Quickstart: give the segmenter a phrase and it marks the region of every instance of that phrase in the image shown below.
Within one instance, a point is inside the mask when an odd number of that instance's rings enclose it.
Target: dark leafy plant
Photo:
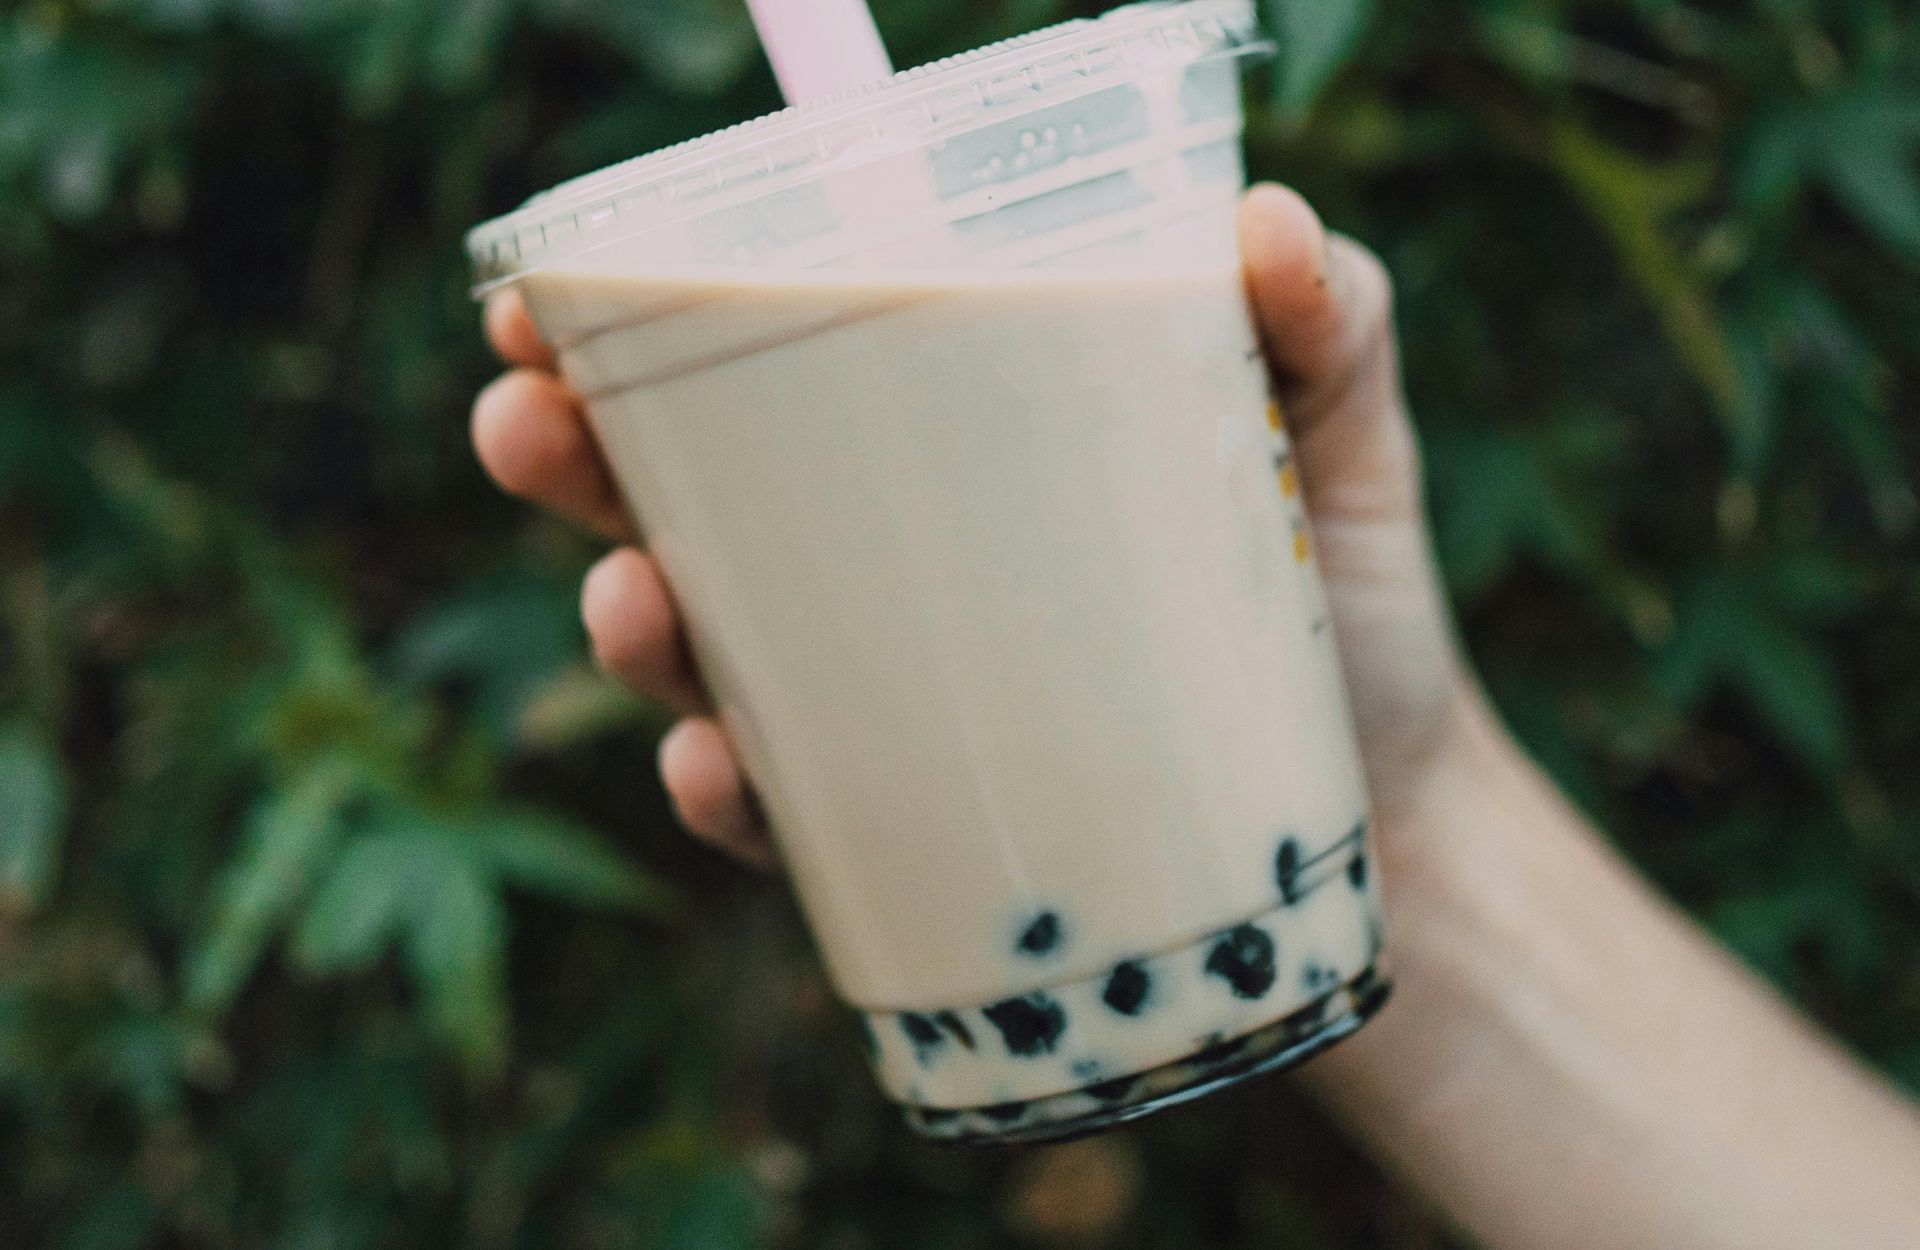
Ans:
[[[906,1141],[876,1099],[777,887],[747,882],[673,835],[647,751],[663,721],[586,666],[572,600],[590,545],[488,492],[464,449],[463,406],[487,374],[457,245],[463,228],[559,178],[766,110],[774,93],[734,0],[30,0],[0,15],[0,1241],[46,1247],[1417,1246],[1439,1236],[1279,1085],[1058,1156],[954,1159]],[[1509,719],[1575,796],[1738,951],[1910,1088],[1920,1088],[1920,509],[1920,41],[1911,7],[1889,1],[1265,0],[1284,52],[1257,80],[1249,146],[1257,172],[1293,181],[1393,267],[1442,552],[1475,656]],[[1066,0],[886,1],[880,17],[902,62],[920,61],[1071,14]]]

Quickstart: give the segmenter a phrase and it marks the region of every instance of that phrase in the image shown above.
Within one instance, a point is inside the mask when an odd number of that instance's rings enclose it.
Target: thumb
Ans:
[[[1300,461],[1310,511],[1322,526],[1350,521],[1417,520],[1421,514],[1418,452],[1401,388],[1387,272],[1373,253],[1349,239],[1329,234],[1305,199],[1289,189],[1267,183],[1249,190],[1239,215],[1240,240],[1250,299]]]

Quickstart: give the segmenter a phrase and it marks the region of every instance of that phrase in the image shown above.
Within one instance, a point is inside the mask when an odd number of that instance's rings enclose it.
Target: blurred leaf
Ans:
[[[1276,103],[1283,113],[1298,115],[1308,112],[1332,78],[1350,60],[1375,12],[1376,0],[1264,0],[1278,36],[1280,69],[1276,86]]]
[[[1826,186],[1887,249],[1913,265],[1920,265],[1920,92],[1909,83],[1892,80],[1851,89],[1820,101],[1776,108],[1764,114],[1756,124],[1741,167],[1740,188],[1747,202],[1761,206],[1779,205],[1797,187],[1813,181]]]
[[[1812,763],[1827,773],[1837,772],[1846,750],[1847,720],[1836,669],[1824,651],[1777,621],[1757,616],[1746,620],[1737,645],[1743,686],[1778,733]]]
[[[1885,973],[1887,943],[1866,886],[1836,825],[1822,820],[1817,830],[1819,840],[1792,849],[1765,892],[1727,900],[1710,912],[1709,924],[1720,937],[1769,978],[1789,987],[1805,977],[1805,959],[1815,959],[1849,985],[1864,989]]]
[[[667,709],[638,698],[633,692],[588,664],[575,664],[544,683],[525,703],[517,735],[528,751],[552,753],[583,746],[590,741],[623,730],[643,730],[654,736],[667,728]]]
[[[469,89],[482,83],[495,62],[516,14],[517,0],[464,0],[452,8],[435,27],[430,37],[428,60],[437,84],[443,90]]]
[[[106,209],[126,158],[157,143],[190,121],[198,89],[197,64],[193,59],[140,57],[109,40],[78,40],[62,34],[56,25],[0,14],[0,185],[23,184],[56,216],[75,221],[96,218]]]
[[[1656,670],[1663,684],[1682,702],[1694,702],[1712,692],[1718,680],[1734,684],[1754,703],[1777,735],[1818,771],[1829,776],[1838,770],[1848,749],[1848,722],[1837,671],[1829,656],[1779,613],[1779,609],[1753,580],[1716,572],[1695,581],[1681,601],[1674,638],[1660,656]]]
[[[1658,316],[1670,344],[1711,402],[1728,430],[1738,464],[1750,474],[1767,452],[1771,435],[1737,365],[1727,327],[1705,282],[1677,245],[1674,236],[1677,217],[1700,203],[1711,185],[1712,171],[1704,164],[1679,162],[1654,163],[1622,150],[1577,125],[1556,126],[1551,147],[1553,163],[1607,231],[1627,273]]]
[[[573,905],[615,908],[655,916],[665,915],[673,905],[672,896],[657,880],[637,869],[588,834],[547,816],[529,813],[502,813],[470,828],[461,835],[479,861],[506,883]]]
[[[494,884],[474,862],[447,854],[433,863],[433,871],[418,873],[404,945],[408,965],[426,999],[429,1021],[477,1073],[491,1076],[505,1057],[507,1018],[504,980],[507,915]]]
[[[515,742],[529,701],[581,654],[583,637],[574,595],[528,576],[510,574],[475,584],[415,618],[395,643],[393,669],[402,680],[416,684],[466,683],[477,698],[479,708],[497,743]]]
[[[443,830],[430,824],[413,825],[395,812],[380,831],[363,835],[343,851],[303,918],[296,941],[297,956],[316,972],[352,973],[366,969],[396,942],[425,1005],[428,1022],[476,1074],[492,1074],[504,1054],[506,1019],[503,979],[507,918],[496,888],[475,860]]]
[[[346,95],[355,112],[363,116],[372,116],[393,111],[409,90],[424,59],[431,28],[432,6],[425,3],[388,3],[373,4],[364,18],[352,28],[353,36],[345,63]]]
[[[184,1094],[189,1038],[178,1021],[146,1006],[133,1006],[114,1011],[105,1025],[89,1039],[88,1066],[106,1086],[127,1099],[140,1112],[154,1119],[178,1114]]]
[[[223,875],[211,930],[187,964],[187,1000],[196,1010],[222,1012],[251,974],[275,929],[291,914],[341,834],[340,812],[355,783],[351,765],[328,759],[257,804],[245,826],[240,847]]]
[[[50,746],[21,726],[0,726],[0,906],[12,901],[30,906],[44,902],[52,890],[69,796],[59,761]]]
[[[1708,926],[1715,936],[1757,971],[1778,984],[1789,984],[1794,970],[1793,955],[1798,936],[1797,928],[1804,900],[1777,893],[1767,893],[1729,900],[1718,904],[1707,918]]]
[[[156,1221],[152,1204],[139,1187],[131,1183],[121,1183],[103,1189],[83,1210],[76,1213],[54,1241],[60,1250],[138,1250],[152,1244]]]
[[[539,814],[499,812],[477,820],[448,817],[389,804],[373,812],[335,860],[300,922],[295,950],[304,964],[318,972],[351,973],[367,969],[395,943],[427,1006],[430,1023],[480,1076],[492,1073],[503,1058],[506,1038],[505,945],[509,921],[501,891],[512,885],[573,905],[617,908],[658,915],[670,905],[666,890],[576,829]]]
[[[468,871],[467,865],[443,837],[402,829],[358,836],[336,857],[303,914],[295,938],[295,954],[307,966],[317,972],[356,972],[370,967],[417,916],[422,898],[433,889],[433,881],[440,873]]]
[[[1889,250],[1920,266],[1920,131],[1920,91],[1889,88],[1829,105],[1818,124],[1815,154],[1829,187],[1867,228],[1876,232]]]
[[[760,55],[746,6],[724,0],[536,0],[539,11],[547,21],[566,27],[592,31],[639,62],[668,91],[697,97],[715,95],[731,86]]]
[[[1825,173],[1835,193],[1868,228],[1877,231],[1890,249],[1906,258],[1910,264],[1920,264],[1920,179],[1913,170],[1915,144],[1910,136],[1902,135],[1900,145],[1862,151],[1850,144],[1841,152],[1828,154]]]
[[[615,1156],[614,1182],[607,1196],[624,1217],[637,1225],[642,1244],[662,1250],[748,1250],[762,1244],[768,1204],[750,1176],[736,1165],[713,1162],[703,1126],[670,1120],[629,1137]]]
[[[1569,409],[1543,427],[1512,432],[1462,429],[1440,432],[1428,441],[1429,471],[1443,483],[1435,515],[1436,536],[1452,587],[1469,600],[1484,594],[1524,555],[1564,572],[1591,572],[1607,538],[1607,496],[1601,484],[1604,471],[1617,459],[1620,448],[1618,423],[1600,412]]]

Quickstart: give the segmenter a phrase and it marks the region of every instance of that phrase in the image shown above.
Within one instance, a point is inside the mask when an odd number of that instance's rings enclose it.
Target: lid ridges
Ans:
[[[1039,100],[1051,91],[1077,95],[1092,81],[1168,53],[1236,56],[1265,50],[1250,0],[1152,0],[1114,10],[1103,17],[1077,19],[940,59],[836,96],[781,110],[562,183],[468,233],[467,247],[485,286],[577,250],[587,234],[600,238],[612,222],[633,218],[629,233],[647,229],[643,204],[667,209],[688,199],[711,197],[744,180],[759,181],[815,164],[826,166],[847,152],[851,133],[882,140],[890,132],[937,142],[942,127],[1011,101]]]

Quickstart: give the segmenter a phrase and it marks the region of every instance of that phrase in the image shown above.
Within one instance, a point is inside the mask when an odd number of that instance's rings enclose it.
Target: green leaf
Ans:
[[[137,1250],[153,1244],[158,1220],[152,1203],[140,1186],[131,1181],[97,1189],[83,1208],[75,1212],[53,1240],[60,1250]]]
[[[316,972],[356,972],[370,967],[413,919],[415,902],[432,887],[435,876],[448,871],[464,871],[467,865],[444,839],[403,829],[358,837],[337,857],[302,916],[293,944],[297,959]]]
[[[1827,654],[1784,624],[1764,616],[1746,619],[1736,637],[1740,684],[1780,737],[1811,763],[1829,775],[1838,772],[1847,750],[1847,716],[1836,669]]]
[[[425,1000],[429,1023],[462,1057],[470,1069],[484,1076],[496,1070],[505,1054],[508,1015],[504,991],[507,915],[496,888],[479,866],[448,855],[411,902],[411,915],[402,946],[406,961]]]
[[[746,7],[731,0],[542,0],[536,10],[554,25],[589,32],[633,58],[661,85],[672,93],[696,97],[716,96],[735,84],[761,57]]]
[[[1655,663],[1660,682],[1678,702],[1692,703],[1724,684],[1737,688],[1764,717],[1779,738],[1824,775],[1837,774],[1849,750],[1849,723],[1839,675],[1827,653],[1808,639],[1797,624],[1783,614],[1775,598],[1781,590],[1766,580],[1717,571],[1696,581],[1683,596],[1674,637]]]
[[[1784,201],[1796,186],[1817,179],[1891,252],[1912,265],[1920,265],[1920,136],[1920,95],[1893,81],[1857,86],[1813,103],[1772,111],[1755,125],[1740,167],[1739,190],[1743,203],[1766,211]]]
[[[1280,40],[1279,68],[1275,102],[1283,113],[1297,117],[1308,112],[1335,74],[1350,60],[1375,12],[1376,0],[1266,0]]]
[[[1920,178],[1914,174],[1912,147],[1890,145],[1863,149],[1847,146],[1830,150],[1823,162],[1828,181],[1837,198],[1869,229],[1875,232],[1888,249],[1906,259],[1909,264],[1920,265]]]
[[[489,819],[462,832],[476,857],[507,883],[576,906],[615,908],[659,916],[672,909],[672,894],[653,877],[631,865],[590,834],[547,816],[528,812]]]
[[[522,708],[518,728],[519,742],[531,753],[557,753],[581,748],[591,741],[622,731],[633,731],[654,739],[668,727],[670,712],[665,706],[643,699],[587,662],[581,662],[562,670],[534,689]]]
[[[220,884],[214,921],[200,948],[187,961],[187,1001],[199,1011],[222,1011],[253,971],[276,928],[289,917],[341,834],[340,812],[353,787],[353,769],[339,761],[327,761],[258,803],[248,818],[240,848],[228,864]]]
[[[1605,413],[1571,408],[1540,428],[1520,431],[1454,430],[1429,440],[1429,461],[1436,484],[1435,522],[1437,543],[1451,586],[1469,600],[1487,593],[1520,556],[1532,556],[1545,565],[1571,574],[1589,568],[1604,550],[1608,524],[1604,472],[1618,457],[1617,423]]]
[[[469,89],[483,82],[508,34],[517,7],[514,0],[464,0],[443,14],[431,34],[427,58],[436,85],[443,90]]]
[[[30,906],[44,901],[52,888],[68,802],[67,787],[52,746],[25,729],[18,727],[0,732],[0,905],[16,900]]]
[[[1710,930],[1750,966],[1777,984],[1787,984],[1793,973],[1793,949],[1799,935],[1801,900],[1770,894],[1757,894],[1728,900],[1715,905],[1706,918]]]
[[[1763,413],[1747,389],[1723,313],[1707,281],[1677,243],[1676,219],[1696,209],[1713,188],[1715,170],[1701,160],[1650,161],[1576,125],[1562,124],[1552,128],[1551,162],[1608,234],[1624,270],[1657,315],[1673,352],[1713,403],[1741,464],[1757,462],[1767,434]]]
[[[582,654],[583,639],[573,592],[517,571],[481,581],[426,610],[410,623],[394,645],[392,667],[403,681],[424,686],[458,680],[471,690],[494,741],[503,745],[515,742],[526,705]]]
[[[1750,211],[1771,212],[1786,204],[1802,184],[1806,164],[1802,117],[1793,111],[1777,110],[1761,115],[1755,123],[1735,166],[1737,200]]]

